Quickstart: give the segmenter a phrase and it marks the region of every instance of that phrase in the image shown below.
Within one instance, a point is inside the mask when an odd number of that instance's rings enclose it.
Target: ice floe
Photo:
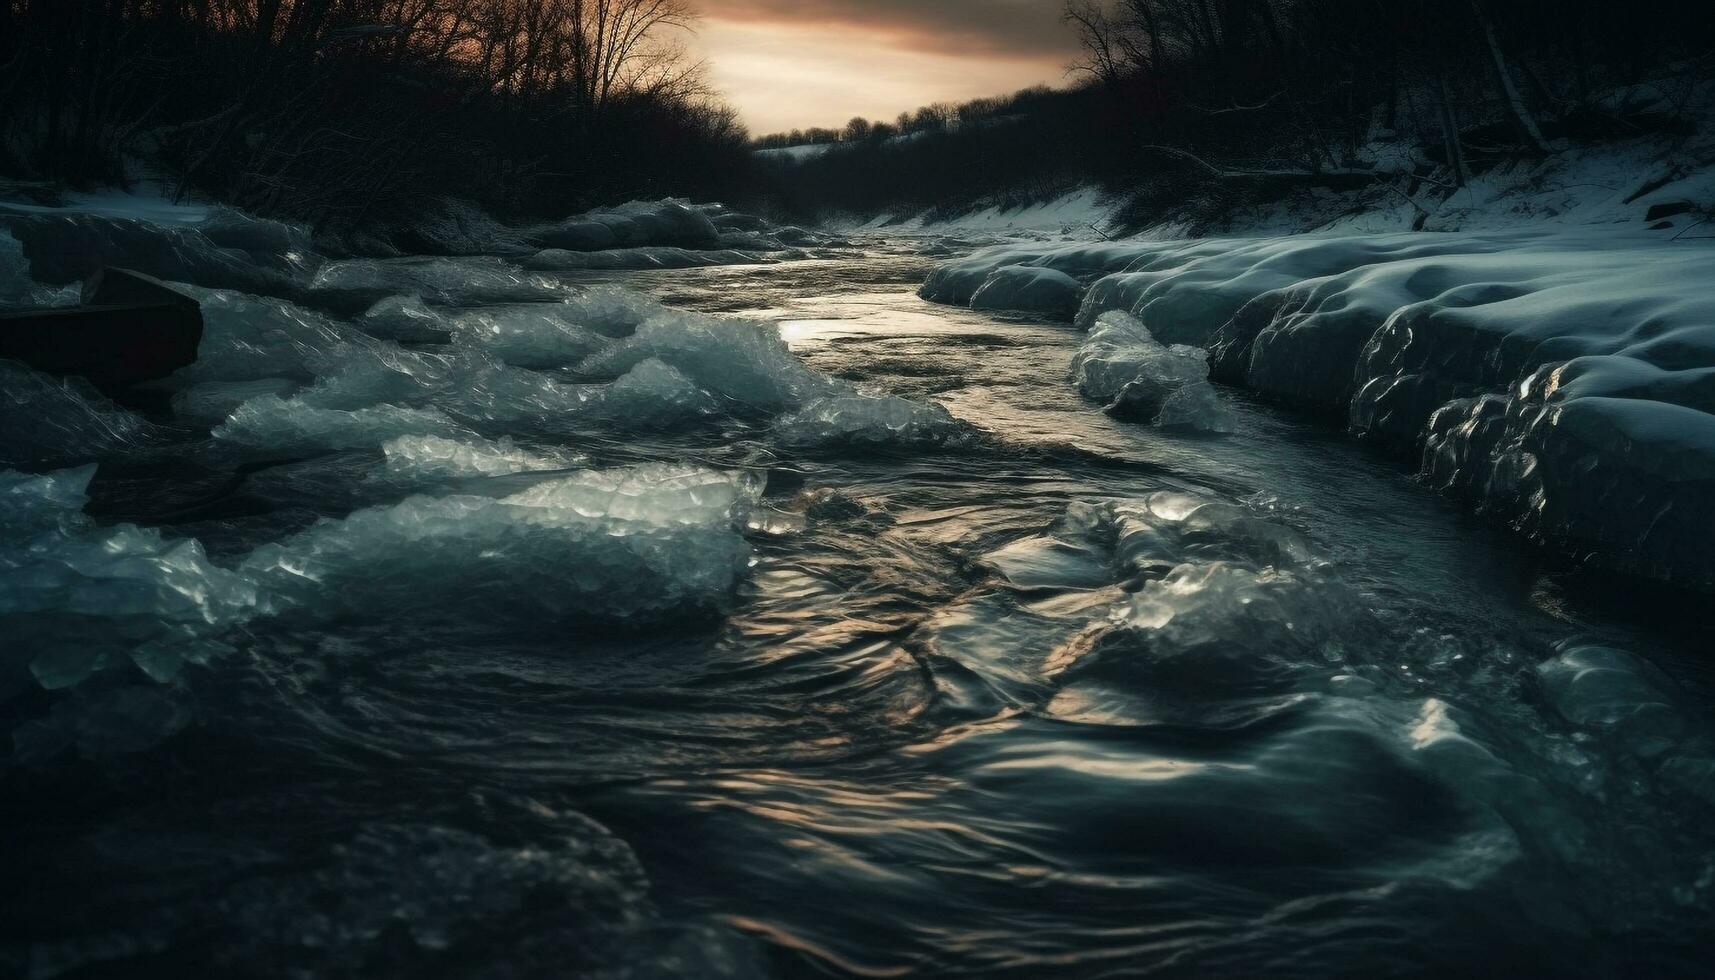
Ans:
[[[1073,376],[1084,396],[1107,404],[1108,413],[1129,421],[1151,422],[1161,427],[1210,432],[1232,432],[1235,426],[1232,414],[1206,380],[1209,372],[1206,352],[1186,345],[1164,345],[1156,341],[1140,320],[1119,310],[1103,313],[1081,343],[1073,361]]]
[[[432,617],[461,604],[482,602],[494,622],[539,622],[541,618],[638,621],[663,612],[716,607],[746,572],[750,552],[740,532],[742,515],[756,502],[762,484],[750,476],[670,464],[651,464],[627,470],[586,471],[541,482],[527,490],[499,499],[479,496],[413,497],[394,505],[366,509],[257,550],[240,566],[284,612],[323,617],[351,610],[415,618]]]
[[[774,426],[775,435],[784,444],[800,447],[852,447],[863,446],[896,448],[941,447],[968,441],[976,437],[976,430],[937,404],[914,401],[897,396],[850,393],[817,398],[798,411],[778,419]]]
[[[152,675],[171,676],[183,660],[199,657],[198,635],[208,629],[244,619],[257,605],[257,589],[243,575],[212,565],[197,540],[168,540],[156,530],[125,524],[102,528],[82,515],[95,465],[37,475],[0,470],[0,616],[6,621],[7,641],[2,666],[6,675],[25,669],[41,686],[51,690],[71,687],[103,668],[133,662]]]

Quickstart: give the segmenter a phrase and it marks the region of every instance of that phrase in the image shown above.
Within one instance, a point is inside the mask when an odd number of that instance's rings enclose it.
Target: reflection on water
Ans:
[[[1074,340],[1067,328],[922,304],[911,292],[927,264],[913,244],[878,242],[846,259],[585,278],[651,292],[673,307],[778,319],[791,347],[822,375],[944,406],[982,433],[949,443],[785,445],[757,420],[699,417],[627,434],[599,417],[567,432],[489,415],[486,436],[519,438],[468,458],[439,431],[398,431],[385,454],[342,444],[231,464],[188,443],[105,462],[88,511],[200,539],[223,567],[271,556],[270,574],[340,582],[340,604],[246,618],[219,638],[228,651],[184,668],[190,717],[177,737],[141,754],[9,769],[8,892],[21,901],[0,928],[0,963],[31,975],[903,976],[1400,975],[1467,973],[1695,975],[1707,960],[1715,871],[1715,741],[1693,646],[1584,597],[1596,587],[1561,575],[1417,486],[1400,463],[1237,396],[1238,433],[1209,439],[1116,422],[1082,401],[1066,378]],[[593,503],[577,472],[660,462],[746,471],[767,481],[753,506],[742,482],[682,486],[653,470]],[[703,607],[724,585],[690,557],[722,553],[731,506],[741,507],[750,556],[725,607]],[[678,606],[665,624],[576,614],[584,603],[646,609],[601,575],[615,568]],[[623,529],[624,553],[591,543],[591,527]],[[444,575],[412,579],[408,565],[446,559]],[[362,532],[361,556],[330,554]],[[108,709],[75,724],[117,724]]]

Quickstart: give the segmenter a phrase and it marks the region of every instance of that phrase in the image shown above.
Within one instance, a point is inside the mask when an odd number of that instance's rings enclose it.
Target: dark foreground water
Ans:
[[[779,420],[804,406],[763,354],[740,356],[718,383],[660,352],[720,405],[685,416],[651,414],[698,394],[666,382],[635,403],[563,426],[532,419],[521,377],[571,378],[566,361],[524,344],[505,349],[511,372],[421,391],[320,363],[356,356],[304,340],[291,367],[332,412],[395,404],[444,416],[271,425],[292,411],[256,378],[210,375],[257,416],[214,434],[161,411],[99,458],[85,510],[102,530],[123,521],[203,543],[208,562],[144,548],[145,575],[190,568],[201,609],[243,606],[161,634],[147,594],[100,591],[94,556],[52,582],[14,577],[5,611],[40,684],[8,687],[16,759],[2,774],[0,972],[39,977],[345,976],[506,977],[1702,975],[1709,967],[1715,882],[1715,764],[1705,612],[1688,599],[1566,574],[1414,483],[1407,466],[1306,421],[1230,395],[1240,431],[1210,438],[1115,422],[1081,401],[1066,375],[1077,337],[1069,328],[924,304],[922,243],[874,243],[841,259],[605,277],[675,308],[779,320],[792,349],[821,375],[946,407],[973,430],[928,418]],[[640,532],[580,497],[536,511],[521,497],[589,472],[645,472],[644,510],[661,484],[691,484]],[[414,341],[380,352],[407,379],[428,370],[389,351],[437,356],[439,345]],[[63,536],[113,554],[125,549],[84,526]],[[442,437],[499,461],[461,462]],[[645,542],[614,558],[603,535]],[[740,535],[698,508],[736,513]]]

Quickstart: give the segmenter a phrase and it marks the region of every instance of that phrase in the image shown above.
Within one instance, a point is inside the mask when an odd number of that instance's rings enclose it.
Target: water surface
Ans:
[[[746,525],[750,567],[724,607],[638,621],[537,615],[480,591],[410,616],[357,597],[335,612],[256,619],[225,639],[233,651],[182,673],[194,722],[148,751],[17,768],[7,773],[9,911],[0,963],[51,975],[865,976],[1694,975],[1707,963],[1715,852],[1715,744],[1708,736],[1706,634],[1664,612],[1678,599],[1569,572],[1419,486],[1407,462],[1370,451],[1322,424],[1228,392],[1239,432],[1206,437],[1117,422],[1082,400],[1066,378],[1078,336],[1067,326],[928,305],[913,295],[935,252],[961,243],[874,239],[835,257],[773,265],[563,278],[578,285],[620,284],[680,309],[770,319],[810,368],[865,388],[940,403],[977,431],[943,442],[782,444],[763,420],[737,417],[677,427],[516,427],[517,445],[580,469],[674,461],[766,479]],[[102,460],[87,512],[201,540],[216,564],[411,492],[515,493],[540,475],[453,479],[433,491],[378,482],[376,449],[219,455],[193,430]],[[375,565],[364,575],[409,580],[412,568]]]

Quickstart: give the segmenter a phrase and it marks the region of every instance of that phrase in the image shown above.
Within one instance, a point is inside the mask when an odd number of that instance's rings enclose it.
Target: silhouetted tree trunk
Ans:
[[[1505,105],[1527,147],[1540,154],[1546,154],[1548,149],[1535,120],[1513,77],[1493,23],[1482,4],[1482,0],[1468,0],[1486,44]]]
[[[1445,74],[1438,66],[1436,73],[1437,100],[1444,147],[1444,152],[1456,186],[1464,187],[1470,179],[1470,171],[1464,155],[1459,128]]]

